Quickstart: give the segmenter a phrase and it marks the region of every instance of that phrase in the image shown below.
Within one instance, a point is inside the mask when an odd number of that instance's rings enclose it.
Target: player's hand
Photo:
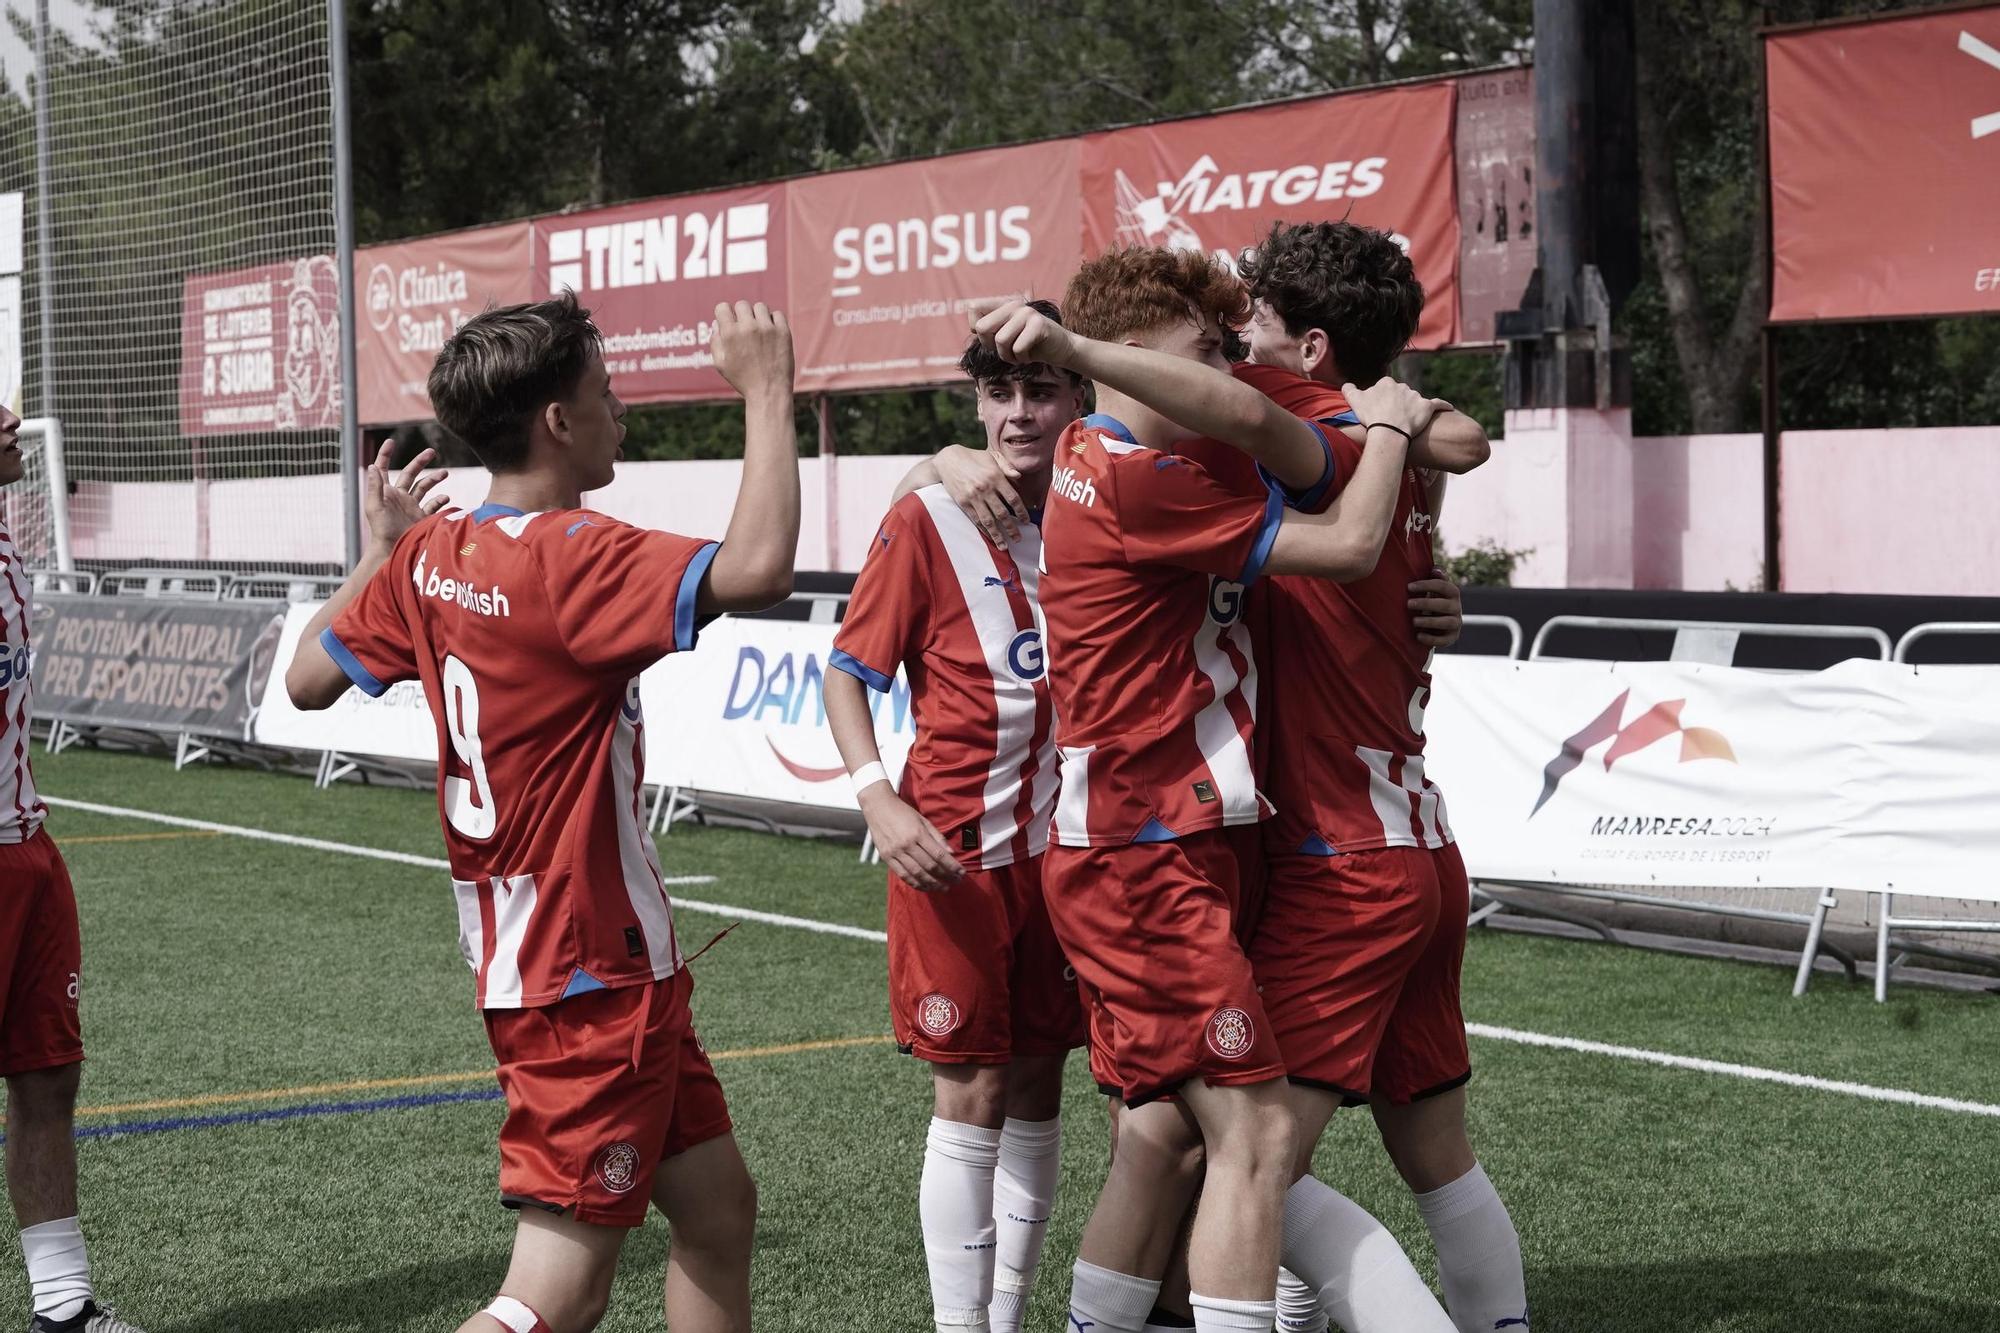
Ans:
[[[903,881],[928,893],[947,889],[964,874],[941,834],[895,792],[892,786],[885,782],[875,784],[860,795],[860,803],[876,847],[892,871]]]
[[[386,442],[363,475],[362,504],[372,554],[384,558],[404,533],[418,521],[444,507],[449,497],[434,489],[449,475],[447,470],[426,467],[436,458],[436,450],[424,447],[406,465],[392,473],[389,466],[396,446]]]
[[[1459,587],[1440,571],[1434,570],[1430,578],[1410,582],[1408,606],[1418,642],[1433,648],[1449,647],[1457,642],[1463,629],[1462,599]]]
[[[761,302],[718,303],[710,350],[716,370],[746,399],[775,390],[790,391],[795,380],[792,335],[785,315]]]
[[[1042,363],[1060,368],[1068,368],[1076,346],[1076,338],[1066,329],[1021,300],[1011,300],[995,306],[977,304],[972,308],[974,336],[1010,364]]]
[[[953,445],[940,450],[934,460],[940,481],[950,498],[983,531],[996,547],[1004,548],[1019,537],[1021,523],[1027,522],[1028,508],[1013,484],[1020,479],[1020,472],[992,451]]]
[[[1365,390],[1349,382],[1341,388],[1351,410],[1365,427],[1380,424],[1393,427],[1413,438],[1426,429],[1439,409],[1449,407],[1440,400],[1429,398],[1412,388],[1385,376]]]

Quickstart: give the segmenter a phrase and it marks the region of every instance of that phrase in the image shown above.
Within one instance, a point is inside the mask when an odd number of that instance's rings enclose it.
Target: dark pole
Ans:
[[[1779,592],[1782,578],[1780,512],[1781,457],[1780,453],[1778,329],[1767,323],[1762,330],[1762,376],[1761,415],[1763,479],[1764,592]]]
[[[1588,0],[1536,0],[1533,7],[1535,32],[1536,218],[1541,285],[1542,329],[1553,332],[1582,325],[1579,282],[1582,265],[1595,259],[1588,251],[1592,198],[1593,79],[1590,58]]]

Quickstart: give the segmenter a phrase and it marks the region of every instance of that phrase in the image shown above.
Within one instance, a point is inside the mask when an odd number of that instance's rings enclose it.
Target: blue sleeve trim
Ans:
[[[689,651],[696,646],[699,626],[696,621],[696,609],[700,585],[720,546],[720,542],[711,542],[696,552],[683,573],[675,598],[674,642],[676,651]]]
[[[1283,487],[1267,480],[1267,499],[1262,524],[1256,536],[1242,575],[1237,581],[1247,588],[1260,576],[1269,558],[1282,522],[1286,501]]]
[[[1259,471],[1267,485],[1276,485],[1282,488],[1286,505],[1309,513],[1319,508],[1336,478],[1337,465],[1335,455],[1324,425],[1317,421],[1307,421],[1322,445],[1324,464],[1320,478],[1308,488],[1293,488],[1285,485],[1260,464]]]
[[[388,687],[370,672],[337,637],[330,627],[321,631],[320,644],[352,683],[370,697],[380,697]]]
[[[871,688],[881,693],[890,693],[893,687],[893,678],[864,664],[845,651],[836,648],[832,651],[828,665],[854,676]]]

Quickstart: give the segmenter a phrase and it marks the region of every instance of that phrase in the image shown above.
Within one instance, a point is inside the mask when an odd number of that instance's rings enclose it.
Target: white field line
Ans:
[[[1485,1039],[1600,1056],[1927,1109],[2000,1118],[2000,1106],[1784,1071],[1477,1023],[1467,1023],[1467,1034]],[[231,835],[282,844],[444,870],[450,866],[442,859],[82,801],[42,796],[50,806]],[[886,942],[886,933],[859,927],[675,897],[676,908],[874,942]],[[713,876],[668,877],[667,884],[699,884],[716,882]]]

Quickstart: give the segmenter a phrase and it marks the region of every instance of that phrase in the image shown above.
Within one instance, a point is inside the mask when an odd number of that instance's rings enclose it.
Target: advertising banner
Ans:
[[[338,429],[341,411],[337,266],[329,255],[316,256],[210,274],[191,274],[184,279],[179,397],[182,433],[196,437],[256,432]]]
[[[981,299],[1015,297],[1058,299],[1080,260],[1079,141],[1067,140],[960,154],[802,179],[790,185],[792,268],[789,299],[801,391],[868,388],[950,381],[968,339],[968,306]]]
[[[1493,341],[1495,313],[1518,308],[1536,263],[1534,168],[1536,149],[1532,69],[1522,68],[1459,78],[1454,146],[1460,237],[1460,322],[1456,341],[1473,344]]]
[[[618,394],[630,403],[716,399],[732,395],[709,353],[716,304],[724,300],[762,301],[777,309],[787,305],[786,184],[772,184],[707,194],[669,197],[534,221],[532,300],[573,289],[604,335],[604,355]]]
[[[366,425],[430,419],[432,415],[425,384],[438,351],[459,326],[489,306],[509,304],[532,299],[531,225],[521,222],[359,249],[355,256],[358,325],[356,335],[359,418]]]
[[[33,608],[34,702],[37,717],[86,726],[123,726],[152,731],[251,739],[278,653],[286,612],[270,604],[104,598],[69,594],[37,594]]]
[[[1084,249],[1091,255],[1122,244],[1209,250],[1230,259],[1268,232],[1273,223],[1347,219],[1389,231],[1406,245],[1428,298],[1413,347],[1433,348],[1457,341],[1459,233],[1453,139],[1457,87],[1449,81],[1333,96],[1089,135],[1082,142]]]
[[[1427,771],[1445,792],[1451,823],[1474,877],[1587,884],[1682,885],[1718,888],[1830,888],[2000,900],[2000,721],[2000,668],[1926,668],[1858,660],[1818,673],[1777,673],[1683,663],[1555,663],[1454,656],[1440,659],[1427,719]]]
[[[1775,321],[2000,312],[2000,10],[2000,5],[1773,35],[1766,40],[1774,284],[1770,316]]]
[[[263,690],[254,738],[258,743],[310,751],[335,750],[349,754],[417,762],[436,762],[437,742],[435,723],[419,681],[396,683],[374,699],[357,689],[349,689],[326,710],[303,712],[293,707],[284,684],[285,669],[291,663],[304,630],[319,608],[319,603],[300,603],[289,606],[276,655],[282,666],[271,672]]]

